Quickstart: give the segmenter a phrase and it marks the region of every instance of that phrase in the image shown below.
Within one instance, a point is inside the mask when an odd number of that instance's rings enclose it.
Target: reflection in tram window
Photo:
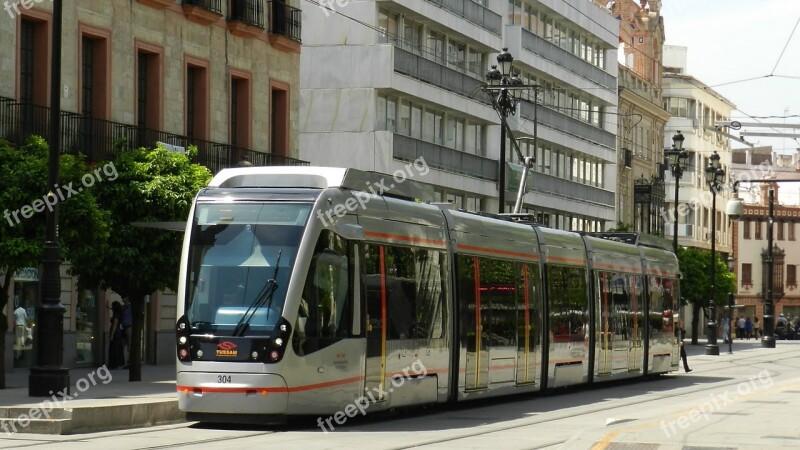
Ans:
[[[508,346],[515,345],[516,333],[514,267],[512,262],[485,258],[481,258],[480,265],[480,284],[482,333],[488,340],[490,346]]]
[[[387,339],[432,339],[441,338],[443,334],[443,279],[442,275],[444,255],[435,251],[396,246],[385,246],[385,262],[387,306]]]
[[[613,342],[618,341],[639,340],[643,337],[641,303],[643,296],[642,281],[640,276],[613,272],[598,272],[597,280],[599,284],[601,312],[599,319],[599,339],[601,347],[610,349]]]
[[[649,322],[654,334],[653,338],[669,338],[672,334],[674,330],[674,323],[677,317],[676,304],[675,305],[677,281],[669,278],[655,277],[649,277],[650,283],[649,289],[650,299],[650,310]]]
[[[308,273],[298,313],[295,337],[293,344],[298,353],[307,354],[328,346],[349,335],[352,318],[352,303],[350,299],[350,282],[347,245],[343,238],[325,229],[320,235]]]
[[[574,267],[550,265],[547,268],[547,286],[550,302],[550,319],[551,341],[556,342],[583,341],[588,338],[587,334],[589,321],[586,275],[586,269],[582,267]]]

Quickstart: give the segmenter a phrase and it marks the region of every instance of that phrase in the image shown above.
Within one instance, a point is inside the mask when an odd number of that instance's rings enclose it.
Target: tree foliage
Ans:
[[[696,303],[703,307],[708,307],[711,296],[711,253],[707,250],[690,247],[685,248],[679,248],[678,257],[682,276],[681,285],[682,304],[688,303]],[[735,275],[729,271],[726,264],[720,257],[720,253],[716,251],[714,301],[717,306],[725,305],[727,301],[727,293],[736,291]]]
[[[16,148],[4,141],[0,141],[0,191],[0,204],[3,210],[3,222],[0,226],[0,271],[2,275],[2,285],[0,289],[0,388],[5,388],[5,377],[4,356],[7,319],[4,313],[8,302],[8,289],[15,272],[22,267],[38,267],[42,260],[46,229],[44,196],[52,190],[58,199],[60,223],[59,244],[61,258],[74,262],[73,273],[82,264],[93,264],[94,250],[104,246],[109,234],[108,214],[100,209],[93,196],[93,189],[81,183],[86,174],[92,175],[92,168],[86,165],[82,158],[70,155],[61,155],[59,163],[60,182],[58,187],[48,185],[48,145],[41,137],[31,136],[23,148]],[[67,186],[71,187],[74,191],[67,190]]]
[[[139,222],[186,222],[194,195],[212,178],[209,170],[202,166],[191,163],[190,158],[195,149],[190,147],[190,155],[176,153],[160,147],[154,149],[140,149],[121,153],[114,162],[119,174],[117,182],[101,185],[96,194],[100,205],[110,212],[113,231],[103,254],[102,263],[90,273],[82,274],[104,288],[109,288],[121,295],[130,297],[133,310],[133,324],[131,342],[130,381],[141,381],[141,339],[144,321],[144,297],[156,291],[177,288],[178,275],[183,234],[159,229],[138,227],[132,224]]]

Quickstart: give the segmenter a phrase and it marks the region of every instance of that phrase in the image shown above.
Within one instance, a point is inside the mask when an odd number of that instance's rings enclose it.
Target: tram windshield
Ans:
[[[296,259],[298,246],[311,209],[311,204],[281,203],[238,203],[234,204],[200,203],[196,207],[191,234],[187,275],[185,312],[193,333],[211,334],[229,336],[236,334],[253,335],[269,334],[280,319],[290,275]],[[265,290],[270,290],[270,296],[265,295]]]

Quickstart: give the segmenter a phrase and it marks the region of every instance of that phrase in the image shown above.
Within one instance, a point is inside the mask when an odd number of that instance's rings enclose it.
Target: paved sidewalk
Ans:
[[[17,369],[6,372],[7,389],[0,391],[0,432],[13,432],[49,434],[71,434],[140,427],[183,421],[186,417],[178,410],[175,386],[175,369],[173,364],[156,366],[142,366],[142,382],[128,382],[128,370],[108,370],[104,367],[74,369],[70,371],[70,393],[54,393],[51,398],[28,397],[28,369]]]
[[[185,421],[185,415],[178,410],[174,364],[155,366],[143,366],[141,382],[128,382],[128,370],[107,371],[103,369],[84,368],[71,370],[70,379],[72,388],[68,398],[56,393],[54,398],[38,398],[28,397],[28,369],[20,369],[7,372],[7,389],[0,391],[0,436],[12,431],[29,434],[74,434],[142,427]],[[719,342],[720,356],[705,356],[706,339],[701,339],[698,345],[691,345],[687,338],[685,346],[689,364],[694,371],[683,380],[688,383],[710,381],[704,378],[712,373],[717,377],[724,376],[742,360],[748,360],[758,354],[793,355],[800,349],[800,341],[778,341],[779,351],[762,349],[759,340],[735,340],[733,346],[734,355],[728,355],[728,345]],[[34,415],[41,418],[28,421]],[[682,367],[678,376],[684,376]]]

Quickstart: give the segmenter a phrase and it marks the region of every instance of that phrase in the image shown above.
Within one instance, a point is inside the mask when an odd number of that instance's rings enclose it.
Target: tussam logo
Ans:
[[[216,356],[235,357],[238,355],[238,351],[236,350],[237,346],[235,343],[228,341],[223,341],[217,345]]]

